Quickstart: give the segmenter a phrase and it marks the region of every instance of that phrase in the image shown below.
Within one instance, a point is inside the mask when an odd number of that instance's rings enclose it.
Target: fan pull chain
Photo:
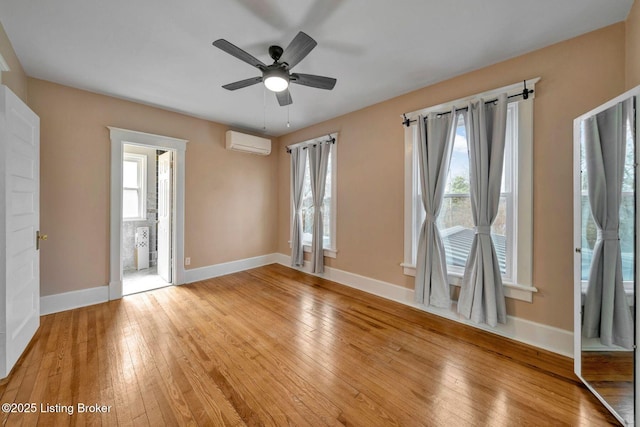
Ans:
[[[289,98],[289,102],[287,106],[287,125],[286,123],[287,128],[290,128],[290,111],[291,99],[291,95],[289,91],[288,96]]]
[[[263,131],[266,131],[266,88],[267,87],[263,86]]]

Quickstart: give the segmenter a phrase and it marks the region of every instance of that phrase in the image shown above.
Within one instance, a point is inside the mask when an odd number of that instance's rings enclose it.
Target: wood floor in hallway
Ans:
[[[31,413],[0,413],[3,425],[102,425],[163,426],[287,425],[420,426],[609,425],[617,422],[573,376],[571,359],[515,342],[275,264],[188,285],[165,288],[93,306],[43,316],[39,332],[10,376],[0,386],[0,403],[33,404]]]

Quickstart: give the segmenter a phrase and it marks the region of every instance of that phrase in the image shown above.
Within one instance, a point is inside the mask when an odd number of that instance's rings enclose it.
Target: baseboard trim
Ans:
[[[45,315],[87,306],[110,301],[110,285],[96,287],[40,297],[40,303],[41,315]],[[190,283],[237,272],[266,265],[271,264],[276,262],[276,254],[270,254],[261,256],[223,263],[205,267],[189,270],[185,270],[185,283]]]
[[[109,301],[109,286],[108,285],[68,292],[40,297],[40,307],[41,315],[45,315],[73,309],[101,303]]]
[[[455,310],[436,308],[415,303],[413,290],[390,283],[330,267],[325,267],[325,273],[318,276],[332,281],[442,317],[540,348],[569,357],[573,357],[573,332],[515,317],[509,315],[507,324],[500,324],[494,328],[481,324],[476,324],[458,315]],[[290,267],[290,255],[274,253],[185,271],[185,283],[191,283],[275,263]],[[41,315],[50,314],[109,301],[109,285],[40,297]],[[309,264],[305,261],[305,266],[297,269],[310,275]]]
[[[480,329],[565,356],[573,358],[573,332],[508,315],[507,324],[499,324],[494,328],[484,324],[476,324],[459,315],[454,309],[445,309],[427,306],[415,303],[413,290],[390,283],[329,267],[325,267],[325,273],[317,276],[372,294],[416,308],[423,311]],[[291,268],[290,256],[278,253],[275,258],[277,263]],[[309,264],[305,262],[304,267],[295,269],[311,274],[309,270]]]
[[[259,267],[277,262],[276,254],[268,254],[260,256],[244,259],[193,269],[185,270],[185,279],[184,283],[191,283],[237,272]]]

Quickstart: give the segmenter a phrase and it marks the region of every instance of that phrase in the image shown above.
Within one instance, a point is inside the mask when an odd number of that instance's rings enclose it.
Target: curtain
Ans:
[[[627,137],[627,126],[633,122],[633,97],[582,121],[582,140],[585,150],[588,195],[592,217],[597,227],[597,236],[593,252],[584,307],[583,332],[586,337],[590,338],[599,336],[602,344],[609,346],[613,344],[631,349],[633,345],[633,324],[623,285],[621,257],[621,248],[619,238],[619,221]]]
[[[324,273],[323,239],[323,201],[325,193],[325,187],[328,164],[331,147],[331,142],[322,142],[308,146],[310,178],[314,210],[314,216],[311,251],[312,273]]]
[[[485,103],[482,99],[469,104],[468,111],[464,113],[465,125],[469,148],[470,166],[470,197],[473,221],[475,226],[475,233],[467,261],[458,303],[458,312],[475,323],[486,323],[491,326],[496,326],[497,322],[506,323],[506,309],[500,269],[494,245],[490,234],[492,225],[497,215],[499,203],[504,159],[507,109],[507,94],[501,94],[495,103]]]
[[[423,116],[418,116],[418,153],[419,175],[422,203],[426,213],[419,235],[416,265],[415,288],[415,296],[416,302],[446,308],[450,306],[449,288],[445,252],[442,240],[436,222],[443,201],[447,175],[450,163],[458,116],[454,108],[450,114],[440,115],[435,113],[429,114],[426,120]]]
[[[297,267],[303,266],[303,261],[304,255],[302,241],[302,232],[303,228],[301,211],[302,203],[302,195],[304,183],[304,176],[306,165],[307,157],[303,147],[291,148],[290,157],[291,155],[291,194],[293,210],[293,218],[291,244],[292,249],[291,262],[292,266]]]

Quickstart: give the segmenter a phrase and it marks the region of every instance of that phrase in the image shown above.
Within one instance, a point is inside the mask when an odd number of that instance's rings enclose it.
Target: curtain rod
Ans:
[[[325,141],[320,141],[317,143],[329,143],[334,144],[335,142],[335,138],[331,137],[331,135],[328,135],[329,139]],[[290,154],[292,149],[287,146],[286,148],[286,152]],[[307,145],[312,145],[314,146],[318,144],[306,144],[306,145],[302,147],[302,149],[306,149],[307,147]]]
[[[521,96],[525,101],[529,98],[529,94],[534,93],[534,89],[528,89],[526,86],[526,79],[524,82],[524,90],[520,93],[508,96],[507,99],[509,99]],[[401,122],[404,126],[409,127],[411,123],[418,121],[415,119],[411,120],[406,117],[406,113],[403,113],[404,120]],[[444,115],[451,114],[451,111],[436,113],[438,117]],[[497,98],[485,102],[485,106],[486,105],[494,103],[498,100]],[[468,110],[468,107],[464,107],[460,108],[455,109],[456,112]]]

